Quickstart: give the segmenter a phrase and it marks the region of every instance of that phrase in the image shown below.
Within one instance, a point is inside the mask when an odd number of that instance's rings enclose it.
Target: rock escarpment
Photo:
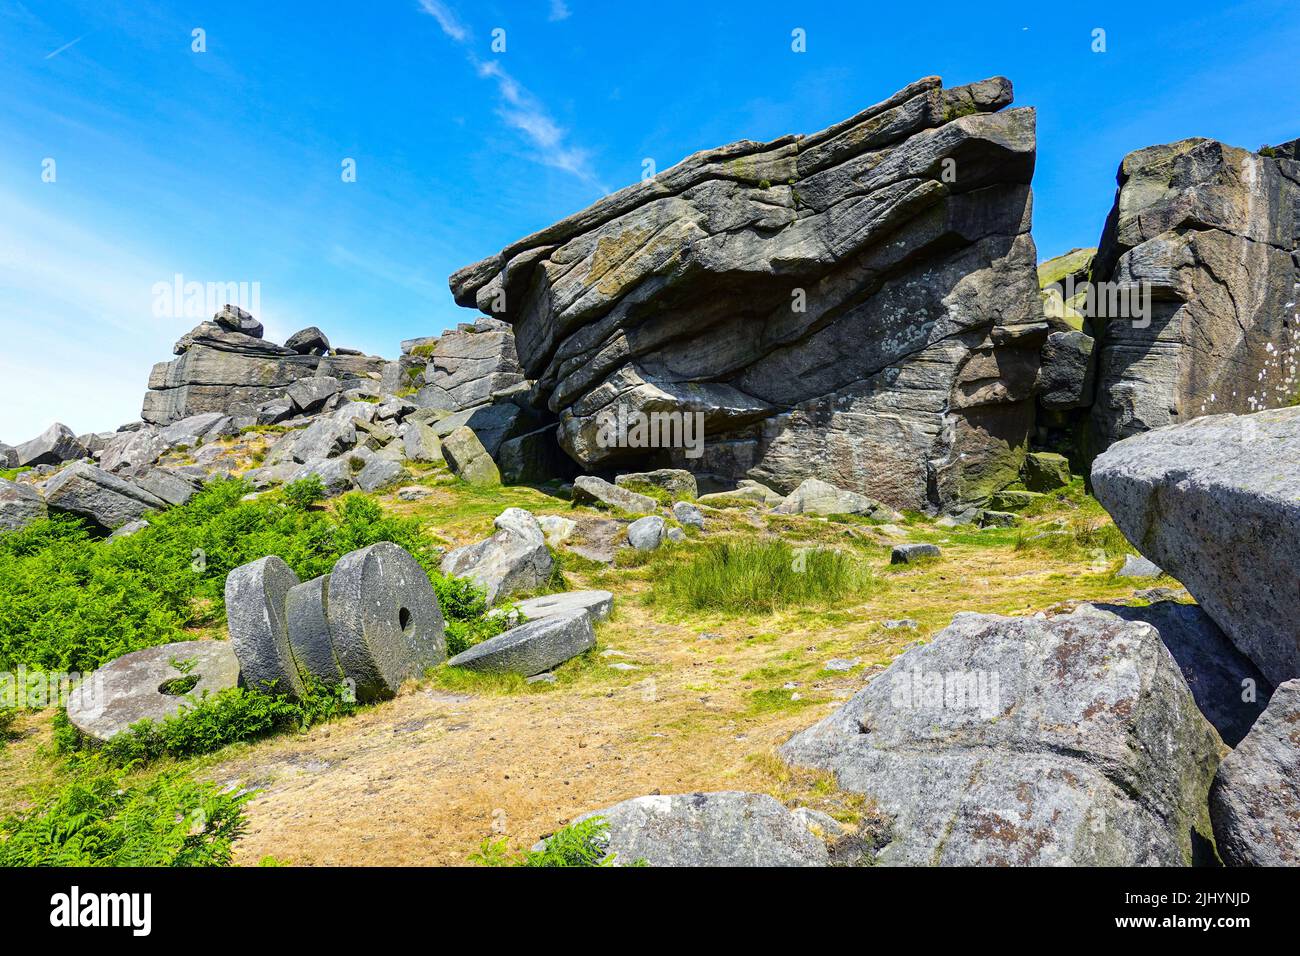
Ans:
[[[915,82],[887,100],[821,132],[762,143],[744,141],[696,154],[654,178],[632,186],[450,277],[455,300],[512,324],[523,374],[536,381],[535,395],[561,418],[557,441],[583,467],[673,464],[732,480],[751,476],[787,493],[812,476],[898,507],[936,507],[983,495],[1015,480],[1033,423],[1038,354],[1044,335],[1030,226],[1035,140],[1033,110],[1011,108],[1011,85],[1001,77],[946,91],[934,77]],[[702,413],[706,440],[701,458],[686,457],[686,449],[612,446],[600,436],[619,416],[628,412]]]
[[[1211,140],[1197,138],[1138,150],[1125,157],[1118,173],[1119,189],[1092,268],[1092,280],[1118,291],[1150,289],[1150,313],[1137,319],[1093,316],[1090,323],[1098,341],[1097,395],[1092,415],[1092,440],[1097,452],[1124,437],[1210,413],[1246,413],[1293,404],[1300,395],[1297,373],[1300,351],[1300,311],[1296,307],[1300,276],[1300,168],[1293,143],[1255,153]]]

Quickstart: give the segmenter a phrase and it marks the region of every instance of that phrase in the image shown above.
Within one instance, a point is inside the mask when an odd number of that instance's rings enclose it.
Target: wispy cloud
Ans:
[[[560,21],[568,18],[572,14],[564,0],[551,0],[549,19],[551,21]]]
[[[44,59],[49,60],[61,54],[77,44],[85,37],[82,35],[47,54]]]
[[[601,181],[593,168],[589,150],[568,143],[568,134],[552,117],[545,105],[507,72],[498,60],[483,60],[467,47],[465,55],[479,77],[494,81],[502,103],[496,112],[508,126],[521,132],[534,149],[537,162],[567,172],[605,193],[610,191]],[[469,43],[470,31],[459,20],[453,10],[440,0],[420,0],[421,9],[436,20],[445,34],[464,47]],[[562,19],[570,14],[562,0],[554,0],[551,19]]]

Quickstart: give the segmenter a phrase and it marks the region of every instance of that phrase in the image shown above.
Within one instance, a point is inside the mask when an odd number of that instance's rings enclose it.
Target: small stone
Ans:
[[[674,526],[668,528],[665,533],[666,540],[673,543],[681,543],[686,541],[687,537],[684,531],[679,527]]]
[[[694,498],[698,492],[697,482],[694,475],[682,469],[664,468],[646,472],[621,474],[616,477],[615,485],[635,491],[638,487],[649,487],[662,490],[677,498]]]
[[[1122,568],[1116,572],[1116,577],[1149,579],[1158,578],[1164,573],[1162,569],[1145,557],[1127,554]]]
[[[1022,470],[1022,476],[1026,489],[1036,492],[1048,492],[1068,485],[1071,479],[1068,460],[1060,454],[1047,452],[1031,452],[1026,457]]]
[[[657,549],[662,542],[666,526],[664,519],[657,515],[650,515],[632,522],[628,527],[627,531],[629,543],[636,549],[642,551],[651,551]]]
[[[703,512],[696,505],[682,501],[677,501],[672,504],[672,512],[675,518],[680,524],[697,528],[702,530],[704,526],[704,519]]]
[[[434,494],[434,490],[425,486],[413,485],[403,487],[398,489],[397,495],[400,500],[411,502],[412,501],[419,501],[430,497]]]
[[[937,545],[926,543],[908,543],[894,546],[891,553],[891,564],[910,564],[929,559],[935,559],[940,557],[941,551]]]
[[[977,524],[982,528],[1007,528],[1012,527],[1018,522],[1018,517],[1013,513],[988,510],[980,510]]]
[[[574,520],[560,516],[552,515],[538,517],[538,522],[543,531],[548,545],[553,548],[557,548],[570,538],[577,528],[577,524]]]
[[[912,619],[890,619],[881,622],[882,626],[887,629],[914,629],[918,627],[919,623]]]
[[[835,658],[826,662],[824,669],[828,671],[839,672],[850,670],[860,663],[860,658],[849,659]]]

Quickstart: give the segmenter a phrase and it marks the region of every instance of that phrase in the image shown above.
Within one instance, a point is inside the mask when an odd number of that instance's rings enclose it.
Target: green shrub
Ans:
[[[770,613],[788,607],[823,606],[869,592],[875,583],[871,571],[857,558],[834,550],[818,549],[795,550],[784,541],[720,542],[706,546],[687,561],[673,561],[654,580],[652,601],[685,610],[708,610],[732,613]]]
[[[281,490],[282,497],[286,503],[293,507],[304,510],[326,498],[326,490],[319,475],[312,474],[304,478],[285,484]]]
[[[11,727],[18,714],[17,710],[13,708],[0,708],[0,748],[2,748],[11,735]]]
[[[112,542],[95,539],[77,519],[55,515],[15,532],[0,533],[0,670],[15,670],[21,663],[31,669],[87,672],[129,651],[188,638],[186,627],[224,624],[224,580],[231,569],[271,553],[282,557],[305,581],[328,571],[342,554],[381,541],[391,541],[410,551],[428,571],[436,572],[437,556],[422,533],[418,519],[386,515],[375,501],[361,494],[346,495],[327,509],[310,508],[316,492],[309,479],[285,495],[242,501],[250,486],[240,480],[221,480],[212,483],[185,505],[151,517],[149,529]]]
[[[560,867],[600,867],[613,865],[616,855],[608,852],[608,824],[599,816],[565,826],[548,838],[543,849],[512,853],[507,848],[505,838],[484,841],[479,851],[470,857],[471,861],[485,866]],[[645,860],[638,860],[632,865],[645,865]]]
[[[447,654],[450,658],[474,645],[503,632],[509,625],[506,614],[489,616],[485,590],[467,579],[446,576],[436,572],[430,576],[446,623]]]
[[[120,773],[104,771],[96,762],[89,762],[73,771],[73,777],[52,798],[26,813],[14,815],[0,822],[0,867],[27,866],[222,866],[230,864],[232,843],[245,829],[242,807],[249,795],[221,793],[213,784],[196,782],[177,771],[164,772],[143,783],[129,784]]]
[[[279,732],[305,729],[315,724],[353,713],[357,707],[344,684],[337,687],[311,686],[300,700],[241,688],[231,688],[209,696],[190,698],[190,705],[175,715],[159,721],[142,720],[103,744],[97,752],[109,763],[124,768],[166,757],[182,759],[212,752],[235,742],[252,740]],[[70,749],[82,749],[86,744],[75,732],[69,735],[56,726],[56,747],[66,752]]]

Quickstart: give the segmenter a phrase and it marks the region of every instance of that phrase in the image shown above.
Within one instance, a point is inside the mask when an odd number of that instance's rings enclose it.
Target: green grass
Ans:
[[[586,820],[570,824],[550,836],[542,849],[512,853],[507,849],[507,839],[485,840],[479,851],[470,857],[471,862],[491,867],[605,867],[614,865],[617,855],[608,851],[608,825],[601,817],[593,817]],[[634,866],[646,866],[646,860],[640,859],[630,864]]]
[[[856,557],[830,549],[796,550],[782,540],[761,541],[725,541],[707,545],[685,560],[676,560],[662,567],[652,581],[651,601],[683,611],[712,611],[732,614],[769,613],[795,607],[825,607],[871,591],[876,581],[868,566]]]

